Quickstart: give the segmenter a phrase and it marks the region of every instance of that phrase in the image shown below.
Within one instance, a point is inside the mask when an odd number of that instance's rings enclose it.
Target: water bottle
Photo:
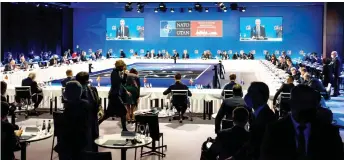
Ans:
[[[150,88],[152,88],[152,84],[150,82],[149,87]]]
[[[200,88],[201,89],[203,89],[203,85],[201,83]]]
[[[45,119],[44,121],[43,119],[42,131],[46,129]]]
[[[50,132],[51,126],[51,120],[48,121],[48,126],[47,131]]]

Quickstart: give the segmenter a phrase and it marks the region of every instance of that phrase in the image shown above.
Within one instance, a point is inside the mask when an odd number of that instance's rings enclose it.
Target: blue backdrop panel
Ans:
[[[153,9],[145,8],[145,13],[129,12],[125,12],[123,8],[113,9],[100,8],[88,9],[78,8],[74,10],[74,45],[79,44],[81,48],[87,49],[90,48],[107,50],[111,48],[117,55],[122,48],[128,55],[130,49],[134,49],[134,51],[155,49],[156,50],[166,50],[170,52],[175,49],[180,53],[185,49],[189,52],[191,58],[200,58],[199,54],[195,54],[193,50],[199,50],[200,54],[205,50],[210,50],[213,54],[220,50],[233,50],[233,52],[256,50],[256,58],[262,58],[264,49],[270,52],[277,50],[292,50],[292,57],[299,56],[299,51],[323,53],[322,52],[323,5],[305,6],[280,6],[272,7],[270,2],[268,7],[248,7],[246,12],[232,11],[225,13],[217,12],[217,9],[211,7],[208,13],[204,12],[181,13],[177,12],[155,13]],[[160,21],[168,21],[171,20],[223,20],[223,37],[212,38],[206,37],[185,37],[181,38],[171,37],[160,37]],[[283,17],[283,42],[264,42],[260,41],[244,42],[239,40],[240,34],[240,17]],[[144,18],[145,24],[145,32],[144,41],[106,41],[106,19],[114,17],[135,18]]]

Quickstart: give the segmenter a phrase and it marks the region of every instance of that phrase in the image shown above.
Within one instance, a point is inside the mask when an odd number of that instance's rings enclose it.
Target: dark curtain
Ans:
[[[41,52],[50,51],[54,54],[61,55],[62,31],[62,24],[63,10],[61,9],[45,7],[44,6],[36,7],[35,5],[23,3],[16,4],[10,3],[1,3],[1,32],[2,30],[1,39],[2,50],[1,57],[4,57],[4,53],[11,52],[14,57],[18,59],[18,55],[22,53],[26,55],[32,50],[34,51],[35,55],[39,55]]]

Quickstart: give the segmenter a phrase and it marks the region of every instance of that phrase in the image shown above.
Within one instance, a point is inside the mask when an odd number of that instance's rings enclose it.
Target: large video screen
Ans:
[[[223,33],[222,26],[222,21],[220,20],[191,20],[193,21],[181,20],[177,21],[175,20],[169,21],[160,21],[160,37],[222,37]]]
[[[281,17],[240,17],[240,41],[282,41],[283,39],[283,33],[282,24],[283,18]]]
[[[144,39],[144,18],[107,18],[106,23],[106,40],[134,40],[143,41]]]

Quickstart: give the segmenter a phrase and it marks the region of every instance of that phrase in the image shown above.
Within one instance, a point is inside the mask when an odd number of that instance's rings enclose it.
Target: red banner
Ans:
[[[191,21],[191,28],[190,26],[191,33],[191,37],[222,37],[223,35],[222,21],[218,20],[219,21],[210,21],[207,20],[203,21]]]

